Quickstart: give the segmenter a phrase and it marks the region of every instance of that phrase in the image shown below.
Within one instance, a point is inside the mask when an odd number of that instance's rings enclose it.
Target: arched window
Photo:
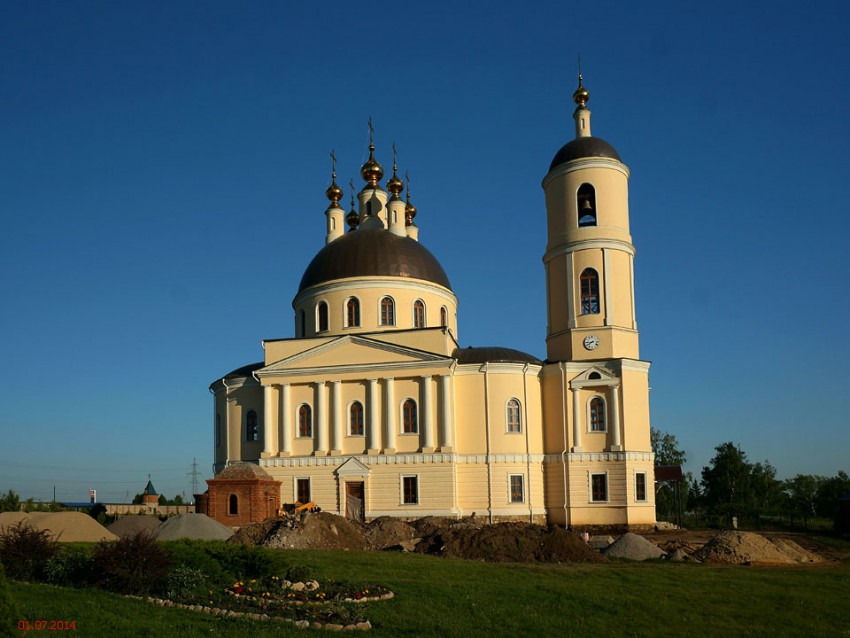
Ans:
[[[395,325],[394,310],[394,300],[390,297],[383,297],[380,303],[380,324],[387,326]]]
[[[306,336],[306,314],[304,310],[301,310],[300,316],[301,328],[301,336],[304,337]]]
[[[594,397],[590,403],[590,430],[593,432],[603,432],[606,430],[605,417],[605,407],[603,399],[600,397]]]
[[[246,416],[246,441],[258,441],[259,437],[259,430],[257,414],[255,410],[249,410]]]
[[[600,314],[599,293],[599,278],[597,272],[591,268],[587,268],[582,273],[580,278],[581,296],[581,314]]]
[[[425,306],[424,302],[420,300],[416,300],[414,303],[413,312],[413,318],[414,328],[426,328],[426,323]]]
[[[594,187],[591,184],[585,183],[578,188],[577,195],[578,225],[580,227],[597,226],[597,221],[596,204]]]
[[[356,401],[351,404],[349,416],[350,416],[349,423],[349,432],[351,436],[362,436],[364,433],[364,413],[363,406],[360,402]]]
[[[360,327],[360,307],[359,300],[353,296],[346,302],[346,325],[349,327]]]
[[[407,399],[403,405],[403,433],[410,434],[418,433],[418,426],[417,407],[416,402],[412,399]]]
[[[318,323],[317,332],[328,331],[328,306],[326,302],[320,302],[317,309],[318,313],[317,325]]]
[[[238,498],[236,494],[230,494],[228,501],[228,515],[238,515]]]
[[[310,406],[306,404],[302,404],[299,408],[298,415],[298,437],[312,437],[312,412]]]
[[[521,408],[519,400],[514,397],[507,402],[506,409],[506,429],[508,433],[519,433],[522,431],[521,412]]]
[[[441,327],[447,327],[448,325],[448,314],[447,310],[445,306],[443,306],[440,311]]]

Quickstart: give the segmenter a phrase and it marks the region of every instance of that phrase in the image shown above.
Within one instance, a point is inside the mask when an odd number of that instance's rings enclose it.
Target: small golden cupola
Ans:
[[[399,178],[397,174],[397,152],[395,144],[393,144],[393,172],[392,176],[387,183],[387,188],[392,195],[387,205],[388,211],[388,226],[391,233],[400,236],[407,236],[406,225],[405,203],[399,195],[404,189],[404,184]]]
[[[375,147],[374,142],[374,131],[370,117],[369,122],[369,158],[361,168],[361,176],[367,182],[358,195],[360,206],[360,228],[386,228],[387,220],[387,213],[386,206],[389,194],[379,186],[379,182],[383,175],[383,169],[374,156]]]
[[[354,193],[355,193],[353,178],[350,181],[350,192],[351,196],[350,203],[350,210],[345,219],[349,227],[349,232],[356,230],[359,222],[359,216],[356,210],[355,205]]]
[[[414,221],[417,211],[416,207],[410,202],[410,183],[409,174],[405,173],[405,179],[407,183],[407,187],[405,213],[405,224],[408,237],[418,241],[418,236],[419,230]]]
[[[581,72],[579,70],[578,79],[578,87],[573,94],[573,100],[577,106],[573,115],[576,127],[576,138],[591,137],[590,124],[590,118],[591,112],[586,105],[589,100],[589,92],[583,85],[583,80]]]
[[[332,160],[332,182],[326,191],[326,196],[331,202],[330,206],[326,209],[327,227],[326,243],[330,243],[344,234],[344,212],[338,203],[343,196],[343,191],[335,182],[336,175],[335,168],[336,159],[333,148],[330,155]]]

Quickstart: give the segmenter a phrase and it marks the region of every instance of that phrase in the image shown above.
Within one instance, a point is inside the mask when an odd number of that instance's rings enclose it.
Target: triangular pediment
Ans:
[[[338,368],[368,368],[376,366],[401,367],[412,367],[443,362],[450,363],[450,359],[446,356],[355,335],[347,335],[305,350],[260,369],[256,373],[259,377],[321,369]]]
[[[619,384],[619,378],[604,367],[594,366],[585,370],[580,373],[570,381],[570,388],[578,388],[598,386],[615,386]]]
[[[359,461],[355,458],[352,457],[343,463],[335,472],[339,477],[367,477],[370,472],[370,468]]]

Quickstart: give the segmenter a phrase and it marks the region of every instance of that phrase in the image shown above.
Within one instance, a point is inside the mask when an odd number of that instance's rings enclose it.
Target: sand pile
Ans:
[[[108,530],[119,537],[132,537],[141,532],[147,532],[152,533],[161,525],[161,521],[157,518],[153,516],[141,515],[128,515],[120,518],[107,527]]]
[[[737,564],[766,563],[794,563],[817,562],[822,559],[815,554],[808,552],[792,541],[785,539],[771,540],[755,533],[745,532],[727,531],[720,534],[709,541],[701,548],[694,553],[693,557],[703,562],[712,563]]]
[[[109,531],[88,515],[81,512],[34,512],[30,513],[18,512],[7,512],[0,515],[0,531],[8,527],[21,522],[38,530],[48,531],[52,537],[60,542],[97,542],[103,540],[116,540],[117,536]]]
[[[203,514],[195,513],[188,513],[169,518],[154,530],[154,537],[158,540],[173,540],[184,538],[202,540],[228,540],[233,534],[233,530]]]
[[[665,555],[665,552],[655,545],[641,536],[629,532],[623,535],[603,551],[604,555],[609,558],[621,558],[640,561],[659,558]]]

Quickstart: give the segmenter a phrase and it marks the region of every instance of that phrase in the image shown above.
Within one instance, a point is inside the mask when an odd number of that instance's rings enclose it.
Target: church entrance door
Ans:
[[[361,522],[365,522],[365,494],[364,483],[362,482],[345,482],[346,508],[346,518]]]

